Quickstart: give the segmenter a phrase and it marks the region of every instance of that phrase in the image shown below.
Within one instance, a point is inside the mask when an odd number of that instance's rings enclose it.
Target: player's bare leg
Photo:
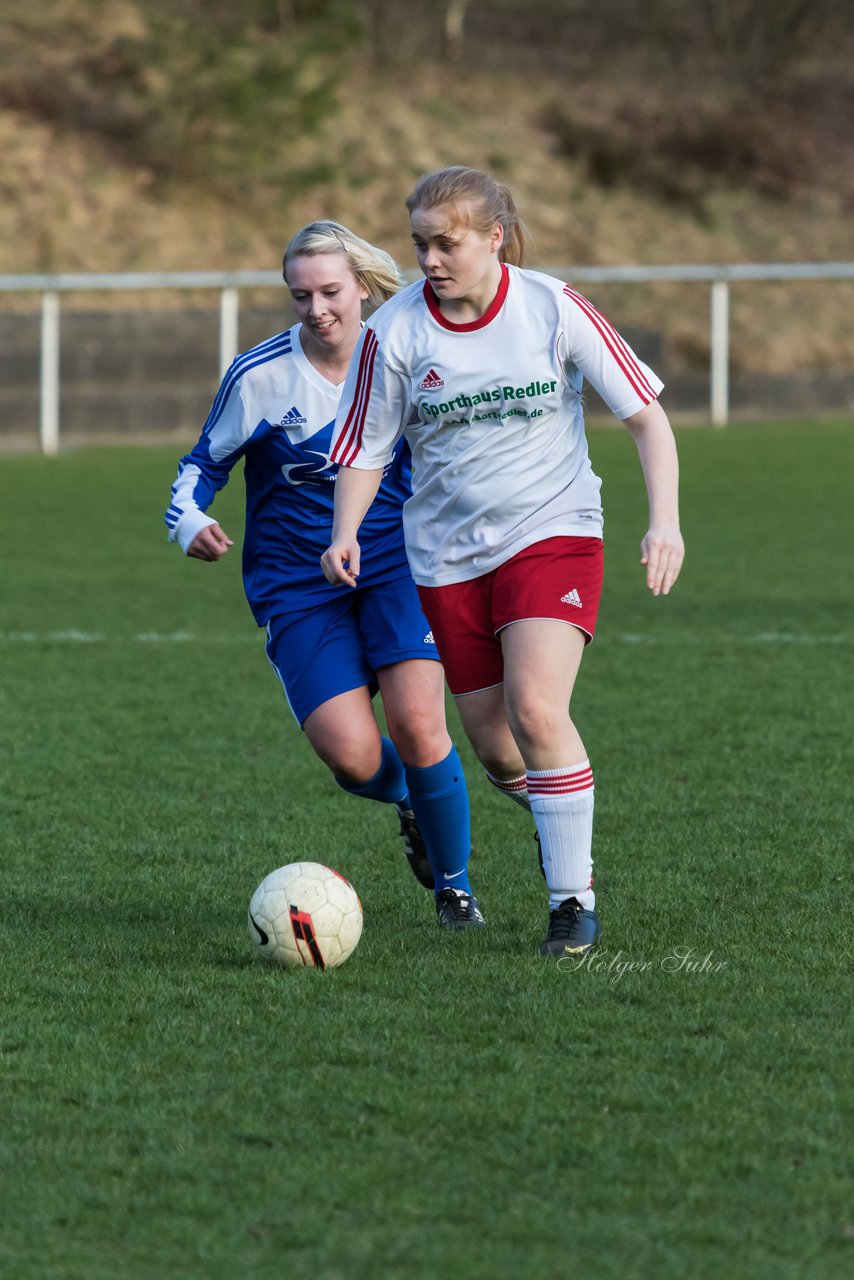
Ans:
[[[455,700],[466,734],[473,747],[490,783],[497,789],[529,812],[526,772],[524,761],[508,724],[505,709],[503,683],[487,689],[457,696]]]
[[[444,699],[444,677],[441,665],[435,661],[414,659],[383,667],[377,673],[389,734],[405,764],[424,769],[446,757],[452,745],[446,726]]]
[[[364,785],[376,774],[381,762],[381,737],[373,712],[369,690],[364,686],[343,693],[329,699],[314,710],[303,723],[303,729],[314,751],[340,782],[354,786]]]
[[[414,875],[425,888],[433,888],[433,870],[410,801],[404,765],[392,741],[381,736],[374,714],[369,689],[363,686],[335,696],[319,706],[305,720],[303,727],[316,754],[329,767],[342,789],[358,796],[394,805],[398,816],[404,852]],[[424,665],[439,666],[435,662]]]
[[[554,619],[530,619],[508,625],[500,633],[505,669],[504,696],[507,719],[528,771],[551,770],[575,764],[587,758],[584,744],[569,714],[570,702],[585,646],[585,636],[575,627]]]

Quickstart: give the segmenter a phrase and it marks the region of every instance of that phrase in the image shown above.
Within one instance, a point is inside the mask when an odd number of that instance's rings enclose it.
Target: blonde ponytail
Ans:
[[[292,237],[283,255],[283,277],[287,281],[288,262],[298,256],[313,256],[332,253],[343,253],[353,274],[368,292],[370,304],[378,306],[404,287],[405,281],[394,259],[382,249],[364,240],[339,223],[329,220],[319,220],[305,226]]]

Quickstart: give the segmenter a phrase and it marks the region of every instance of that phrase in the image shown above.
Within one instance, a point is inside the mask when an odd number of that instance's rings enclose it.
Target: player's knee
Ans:
[[[506,724],[497,729],[493,724],[483,725],[470,723],[465,724],[466,734],[479,762],[486,771],[494,777],[504,779],[517,778],[524,770],[524,764],[518,749]]]
[[[443,760],[450,752],[450,740],[446,732],[439,734],[424,735],[408,734],[395,741],[395,745],[404,764],[416,768],[426,768]]]
[[[444,758],[450,749],[448,736],[443,714],[438,714],[434,707],[410,708],[405,714],[388,719],[389,733],[403,762],[414,767],[427,767]]]
[[[482,751],[475,747],[475,752],[482,767],[494,778],[502,780],[510,780],[518,778],[525,770],[525,765],[518,750],[501,752],[487,749]]]
[[[345,763],[340,761],[326,760],[325,762],[338,782],[347,787],[361,787],[368,783],[377,771],[364,768],[355,763]]]
[[[315,752],[322,761],[331,771],[337,780],[348,786],[361,786],[368,782],[376,773],[380,767],[380,758],[378,752],[375,759],[371,752],[365,750],[365,744],[346,741],[315,745]]]
[[[565,732],[568,715],[565,708],[551,705],[535,693],[516,698],[512,704],[508,706],[508,718],[515,739],[524,753],[527,747],[540,745],[559,738]]]

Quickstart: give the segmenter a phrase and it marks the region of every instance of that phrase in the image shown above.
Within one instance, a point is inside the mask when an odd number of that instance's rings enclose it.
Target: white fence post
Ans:
[[[59,452],[60,420],[60,383],[59,298],[61,291],[131,291],[153,289],[212,289],[220,292],[219,364],[222,377],[238,351],[238,289],[243,288],[282,288],[280,271],[195,272],[11,275],[0,273],[0,296],[6,293],[38,293],[42,296],[40,440],[45,455]],[[670,264],[655,266],[575,267],[543,268],[561,280],[634,283],[691,281],[711,285],[710,413],[713,424],[722,428],[729,419],[729,284],[734,281],[809,280],[854,280],[854,261],[815,263]],[[421,277],[417,271],[405,273],[410,280]]]
[[[224,376],[238,351],[238,290],[233,287],[227,287],[222,289],[220,297],[220,339],[219,366],[220,378]]]
[[[717,428],[727,425],[729,413],[729,286],[726,280],[716,280],[711,286],[711,345],[710,368],[711,396],[711,421]]]
[[[40,439],[42,452],[50,457],[59,453],[59,397],[60,355],[59,312],[59,294],[55,291],[45,291],[42,297],[41,322],[41,368]]]

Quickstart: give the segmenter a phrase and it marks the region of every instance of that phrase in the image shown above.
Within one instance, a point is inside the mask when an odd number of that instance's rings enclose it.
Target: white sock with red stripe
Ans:
[[[525,774],[517,778],[506,780],[498,779],[485,770],[489,782],[496,788],[530,813],[531,809],[527,788],[527,778]]]
[[[594,797],[593,775],[588,760],[561,769],[527,772],[527,789],[531,810],[538,829],[545,876],[549,891],[549,908],[554,909],[568,897],[576,898],[584,909],[593,910],[596,899],[592,889],[592,840]]]

